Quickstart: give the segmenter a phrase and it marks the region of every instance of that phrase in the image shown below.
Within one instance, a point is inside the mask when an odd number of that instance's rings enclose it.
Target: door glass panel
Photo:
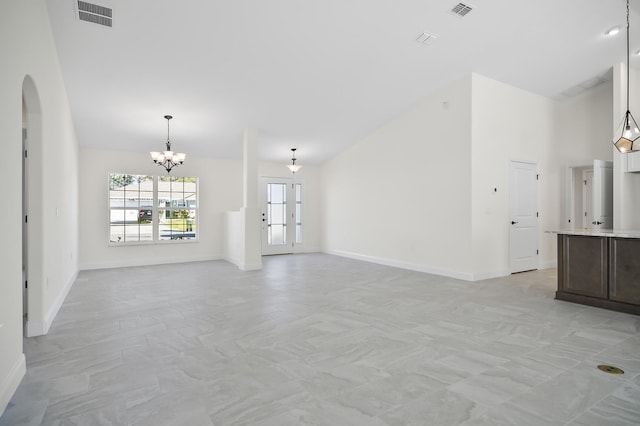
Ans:
[[[276,184],[268,183],[267,188],[267,237],[269,245],[281,245],[286,244],[286,184]]]
[[[285,210],[285,206],[281,204],[275,205],[271,204],[269,208],[270,225],[279,224],[286,224]]]
[[[270,225],[269,228],[269,245],[281,245],[286,244],[286,225]]]
[[[295,211],[295,218],[296,228],[295,243],[302,243],[302,233],[301,206],[302,202],[301,197],[301,184],[295,184],[295,198],[296,202]]]

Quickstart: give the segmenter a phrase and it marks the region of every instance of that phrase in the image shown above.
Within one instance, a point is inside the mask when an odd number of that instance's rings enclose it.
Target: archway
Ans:
[[[23,177],[22,181],[23,207],[22,223],[23,235],[22,241],[23,291],[25,299],[23,303],[24,323],[24,335],[30,337],[45,334],[44,315],[44,300],[43,257],[42,249],[43,245],[42,188],[42,128],[41,105],[36,85],[30,76],[26,76],[23,81],[22,90],[22,105],[23,129],[22,133],[23,155]]]

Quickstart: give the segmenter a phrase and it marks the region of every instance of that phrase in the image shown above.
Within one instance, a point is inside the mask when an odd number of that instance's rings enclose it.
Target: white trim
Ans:
[[[541,262],[540,265],[539,269],[546,269],[557,268],[557,260],[551,260],[553,261],[549,261]]]
[[[78,271],[76,271],[59,294],[51,307],[48,312],[45,318],[44,323],[45,329],[43,334],[47,334],[55,318],[63,304],[66,298],[78,275]]]
[[[46,334],[46,325],[44,321],[40,322],[36,322],[31,320],[27,320],[25,328],[26,328],[26,337],[32,337],[41,336]]]
[[[236,264],[240,270],[244,271],[248,271],[261,270],[262,268],[262,264]]]
[[[27,320],[25,332],[27,337],[32,337],[46,335],[66,298],[78,275],[78,271],[76,271],[56,298],[45,318],[42,322],[38,322]]]
[[[472,274],[474,278],[470,281],[478,281],[496,278],[500,277],[509,276],[510,272],[506,269],[504,270],[489,272],[476,273]]]
[[[21,353],[6,377],[0,384],[0,415],[2,415],[7,406],[18,387],[22,379],[26,373],[26,362],[25,355]]]
[[[87,263],[79,265],[81,271],[86,270],[105,269],[138,266],[146,266],[166,264],[183,263],[206,261],[223,260],[224,258],[222,254],[215,254],[217,255],[178,257],[156,258],[150,259],[132,259],[102,262]]]
[[[395,260],[376,257],[337,250],[328,250],[325,253],[358,260],[415,271],[421,272],[453,278],[468,281],[474,281],[474,275],[470,273],[466,273],[462,272],[443,269],[426,265],[412,263]]]

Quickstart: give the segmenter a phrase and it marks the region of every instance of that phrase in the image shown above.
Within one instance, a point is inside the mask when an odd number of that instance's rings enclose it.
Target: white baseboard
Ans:
[[[468,281],[474,281],[474,274],[448,270],[431,266],[383,258],[376,257],[338,250],[328,250],[325,253],[373,263],[426,273],[458,279]]]
[[[44,322],[45,329],[43,334],[47,334],[55,318],[63,304],[66,298],[78,275],[78,271],[76,271],[56,298],[53,304],[47,313]]]
[[[224,255],[220,254],[218,255],[197,256],[181,257],[153,258],[154,259],[120,259],[115,261],[111,261],[95,263],[85,263],[80,265],[80,270],[84,270],[107,269],[124,267],[147,266],[177,263],[184,263],[205,261],[222,260]]]
[[[554,260],[550,261],[541,262],[540,269],[544,269],[557,268],[557,260]]]
[[[20,355],[9,372],[9,373],[0,383],[0,416],[2,415],[7,406],[19,385],[26,372],[26,362],[24,354],[20,354]]]
[[[502,277],[510,275],[510,272],[507,270],[503,270],[501,271],[485,272],[481,273],[473,274],[473,280],[471,281],[477,281],[490,279],[495,278]]]
[[[239,269],[243,271],[249,271],[260,270],[262,269],[262,265],[261,263],[259,264],[238,264]]]
[[[42,321],[27,320],[26,327],[26,337],[32,337],[41,336],[47,334],[55,318],[66,298],[78,275],[78,271],[76,271],[56,298],[45,317]]]

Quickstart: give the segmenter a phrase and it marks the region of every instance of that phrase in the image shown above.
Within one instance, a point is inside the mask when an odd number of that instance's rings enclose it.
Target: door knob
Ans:
[[[512,226],[514,224],[520,223],[516,221],[511,221]]]

